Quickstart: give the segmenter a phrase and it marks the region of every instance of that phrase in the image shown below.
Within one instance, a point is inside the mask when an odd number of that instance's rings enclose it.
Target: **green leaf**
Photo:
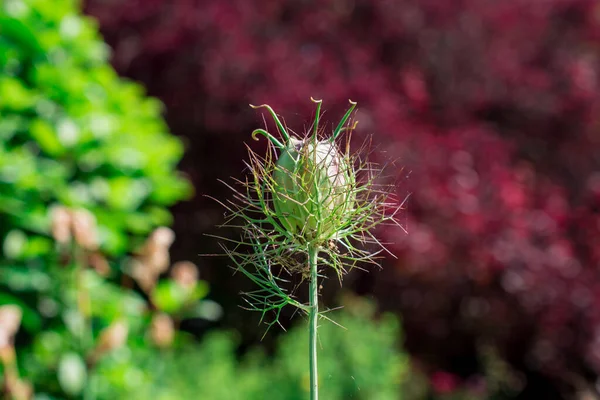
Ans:
[[[112,283],[105,280],[93,271],[87,270],[84,276],[84,285],[86,292],[94,294],[91,296],[92,308],[92,314],[107,321],[112,321],[124,317],[130,317],[139,320],[146,310],[146,301],[133,291],[126,290]]]
[[[22,258],[24,252],[27,246],[27,242],[28,240],[27,236],[23,231],[15,229],[9,232],[4,239],[3,246],[3,251],[5,256],[9,259],[18,259]]]
[[[58,372],[58,380],[62,389],[70,396],[78,396],[83,390],[87,380],[87,369],[85,363],[79,354],[71,352],[63,355],[59,363]]]
[[[32,136],[37,142],[41,149],[48,155],[57,156],[63,154],[66,150],[63,146],[58,138],[56,133],[52,126],[46,121],[38,119],[33,121],[30,127],[30,132]]]
[[[151,206],[144,209],[144,212],[147,213],[151,221],[154,226],[170,226],[173,222],[173,217],[169,210],[163,207]]]
[[[190,290],[181,286],[175,282],[170,280],[164,280],[159,282],[152,292],[151,297],[153,304],[160,310],[167,313],[175,313],[181,310],[186,305],[206,295],[207,291],[206,287],[203,288]]]
[[[198,302],[191,307],[187,308],[181,317],[188,318],[200,318],[211,321],[217,321],[222,318],[223,312],[223,308],[217,303],[211,300],[203,300]]]
[[[162,177],[153,179],[153,191],[151,197],[152,199],[160,204],[170,205],[179,200],[190,198],[194,192],[193,188],[189,183],[189,182],[181,178],[171,177]]]
[[[51,278],[47,273],[39,270],[23,266],[9,265],[0,265],[0,283],[7,286],[14,291],[31,291],[33,290],[41,292],[47,291],[51,286],[52,283]]]
[[[62,354],[68,347],[68,340],[66,331],[58,331],[51,330],[47,331],[41,332],[35,337],[33,345],[33,351],[36,358],[36,363],[41,363],[48,368],[56,368],[57,365]]]
[[[2,78],[0,81],[0,105],[14,111],[23,111],[33,106],[35,102],[35,95],[18,80],[13,78]]]
[[[0,15],[0,35],[8,38],[16,42],[33,55],[40,53],[42,49],[35,35],[29,27],[19,20],[14,18]]]
[[[50,238],[41,236],[30,236],[27,245],[23,254],[23,258],[28,259],[44,256],[48,254],[53,250],[54,246],[54,242]]]
[[[149,185],[145,180],[128,178],[129,177],[120,177],[111,179],[108,183],[109,187],[109,192],[107,200],[109,206],[121,210],[134,210],[139,207],[149,193]]]
[[[131,213],[126,213],[124,217],[128,230],[135,234],[143,235],[149,233],[155,225],[150,217],[146,213],[136,212],[129,212]]]

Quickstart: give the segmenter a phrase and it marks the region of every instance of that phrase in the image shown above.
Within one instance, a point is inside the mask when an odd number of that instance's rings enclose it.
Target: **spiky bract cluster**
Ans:
[[[392,199],[392,187],[378,183],[381,169],[361,158],[362,151],[350,153],[350,134],[346,134],[345,153],[340,151],[336,141],[342,132],[350,133],[356,125],[346,125],[356,104],[353,103],[331,135],[324,138],[318,127],[321,101],[312,100],[318,105],[315,120],[308,138],[300,139],[292,137],[269,105],[263,105],[275,120],[284,144],[262,128],[255,130],[252,137],[262,134],[270,140],[265,156],[260,156],[248,147],[249,159],[247,165],[251,173],[245,180],[235,180],[235,185],[228,185],[234,192],[234,199],[224,204],[229,213],[224,226],[239,228],[243,231],[240,240],[227,239],[234,247],[223,246],[225,251],[235,263],[236,268],[252,280],[259,287],[245,296],[251,309],[264,313],[275,311],[277,316],[270,325],[277,322],[282,308],[290,304],[305,312],[309,308],[292,297],[287,278],[296,273],[307,278],[309,248],[318,248],[318,265],[320,274],[328,267],[335,271],[340,282],[344,274],[363,263],[377,263],[378,255],[386,248],[371,232],[376,226],[387,223],[398,224],[396,216],[402,205]]]
[[[335,143],[328,141],[317,141],[316,135],[306,140],[291,139],[276,163],[273,173],[274,186],[270,187],[275,211],[280,217],[280,223],[292,234],[296,235],[301,240],[324,242],[331,238],[342,227],[346,225],[352,217],[352,209],[354,205],[353,188],[355,181],[353,167],[348,156],[340,153]]]

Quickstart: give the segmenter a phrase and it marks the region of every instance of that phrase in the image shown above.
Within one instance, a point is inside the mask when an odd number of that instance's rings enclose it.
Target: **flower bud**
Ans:
[[[29,400],[33,398],[33,386],[29,382],[19,379],[10,382],[10,387],[9,391],[13,399],[18,400]]]
[[[167,271],[170,263],[169,249],[175,238],[175,234],[170,228],[164,227],[160,227],[155,230],[152,233],[138,252],[140,261],[152,271],[152,274],[157,276]]]
[[[185,288],[192,288],[195,286],[198,279],[198,271],[197,266],[193,263],[189,261],[181,261],[174,264],[171,271],[171,276],[176,283]]]
[[[55,241],[61,244],[65,244],[69,242],[71,238],[71,223],[72,219],[70,211],[66,207],[58,206],[53,209],[51,213],[51,234]]]
[[[142,258],[143,262],[151,268],[151,269],[156,275],[160,275],[168,270],[170,262],[170,257],[169,253],[168,248],[164,247],[156,247],[154,251],[150,253],[145,257]]]
[[[111,271],[110,266],[106,258],[99,252],[95,252],[90,255],[89,259],[89,263],[96,272],[100,275],[105,277],[109,275]]]
[[[167,249],[171,246],[175,239],[175,235],[172,229],[165,227],[159,227],[151,233],[150,241],[158,246],[167,248]]]
[[[80,209],[72,212],[73,235],[77,244],[87,250],[96,250],[99,244],[98,241],[97,228],[95,216],[90,212],[84,209]]]
[[[292,233],[300,233],[310,239],[317,237],[326,238],[345,225],[351,213],[354,201],[353,189],[354,173],[348,159],[342,155],[333,141],[325,140],[318,143],[314,138],[301,141],[290,137],[290,143],[283,151],[278,161],[273,175],[274,183],[273,205],[283,225]]]
[[[117,321],[112,324],[103,330],[100,334],[98,344],[96,348],[96,352],[102,354],[116,349],[124,345],[127,339],[129,329],[128,324],[124,321]]]
[[[175,333],[174,324],[172,319],[168,315],[164,314],[158,314],[153,316],[150,329],[150,335],[153,342],[159,347],[166,347],[170,346],[173,341]]]
[[[14,336],[17,332],[21,323],[22,313],[21,309],[15,305],[5,305],[0,307],[0,348],[2,348],[10,345]]]
[[[143,261],[139,259],[132,259],[129,264],[129,274],[137,283],[144,292],[149,293],[154,287],[158,279],[158,275],[147,265]]]

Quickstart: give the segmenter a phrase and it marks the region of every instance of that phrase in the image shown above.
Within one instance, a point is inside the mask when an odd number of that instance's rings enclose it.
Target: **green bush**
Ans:
[[[102,390],[102,398],[111,399],[115,398],[171,400],[181,399],[274,400],[303,400],[308,398],[308,385],[307,356],[308,334],[305,326],[298,326],[282,336],[274,356],[268,358],[259,350],[251,351],[240,360],[235,357],[236,344],[233,336],[221,332],[209,335],[199,347],[184,343],[178,350],[167,350],[160,356],[148,352],[148,348],[142,348],[107,359],[99,371],[104,377],[120,377],[113,382],[105,381]],[[322,398],[330,400],[400,400],[402,385],[408,369],[408,358],[397,350],[396,341],[399,336],[399,325],[397,319],[388,315],[373,323],[373,310],[365,303],[334,314],[330,316],[345,328],[323,320],[318,339],[322,345],[319,370]],[[127,383],[122,380],[122,376],[132,377]]]
[[[159,312],[166,312],[176,321],[190,314],[203,314],[197,308],[208,290],[205,282],[195,282],[189,290],[170,279],[156,280],[168,267],[168,245],[151,251],[162,258],[160,270],[153,271],[146,292],[153,304],[136,291],[120,285],[133,286],[123,272],[131,274],[130,260],[148,264],[141,256],[131,257],[156,228],[173,222],[168,207],[192,194],[192,187],[175,169],[184,152],[182,142],[170,134],[161,116],[162,106],[157,100],[145,96],[142,86],[120,79],[107,61],[109,52],[92,20],[81,15],[79,2],[72,0],[2,0],[0,4],[0,245],[0,305],[17,305],[22,315],[21,329],[16,341],[17,363],[12,355],[13,330],[3,326],[3,318],[14,319],[14,308],[0,307],[0,368],[0,386],[14,398],[27,398],[26,381],[31,382],[36,393],[44,393],[61,398],[78,396],[84,391],[91,393],[88,376],[94,373],[96,364],[118,344],[125,349],[142,344],[157,352],[147,337],[151,319]],[[126,343],[103,344],[112,328]],[[59,239],[60,228],[68,236]],[[62,221],[56,220],[61,210]]]
[[[141,86],[119,78],[107,61],[108,48],[100,38],[94,21],[80,15],[78,2],[73,0],[4,0],[0,5],[0,235],[3,245],[3,264],[28,263],[32,265],[53,251],[53,244],[49,237],[48,207],[56,203],[89,209],[98,219],[101,250],[111,255],[121,255],[130,250],[155,227],[171,224],[171,215],[166,207],[189,195],[192,187],[173,170],[184,152],[181,142],[169,133],[160,115],[162,106],[157,100],[145,97]]]

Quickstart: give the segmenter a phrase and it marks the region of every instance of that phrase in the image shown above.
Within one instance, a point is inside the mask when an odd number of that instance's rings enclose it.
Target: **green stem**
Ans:
[[[74,249],[75,271],[75,281],[77,292],[77,308],[83,320],[82,329],[80,333],[80,345],[82,356],[86,355],[88,349],[92,346],[94,341],[93,334],[93,329],[91,323],[91,300],[85,284],[85,273],[87,266],[87,262],[85,250],[76,246]],[[94,389],[91,384],[90,380],[92,368],[88,366],[87,377],[87,381],[84,388],[83,395],[83,400],[95,400],[96,398]]]
[[[310,300],[309,323],[309,349],[310,371],[310,400],[318,400],[318,376],[317,353],[317,339],[318,317],[318,292],[317,269],[318,255],[319,249],[315,246],[311,246],[309,249],[310,285],[309,292]]]

